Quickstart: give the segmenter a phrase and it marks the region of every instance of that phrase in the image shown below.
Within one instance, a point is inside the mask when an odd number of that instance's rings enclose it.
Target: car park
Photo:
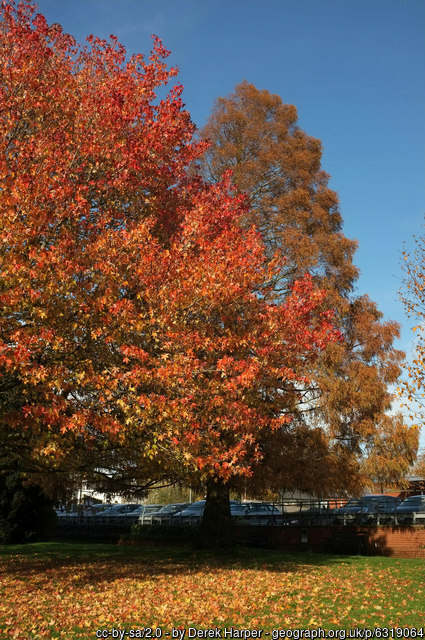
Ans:
[[[334,524],[378,524],[394,522],[396,515],[396,509],[400,502],[399,498],[383,494],[369,495],[358,498],[352,498],[342,507],[335,510],[334,519]]]
[[[280,519],[282,518],[280,510],[275,506],[269,503],[254,502],[245,503],[241,503],[237,501],[230,501],[230,511],[233,522],[239,525],[246,524],[250,525],[269,524],[278,524]],[[191,504],[181,511],[174,514],[170,520],[172,524],[199,524],[202,517],[205,505],[205,499]]]
[[[415,495],[407,498],[396,507],[396,524],[410,524],[425,523],[425,495]]]

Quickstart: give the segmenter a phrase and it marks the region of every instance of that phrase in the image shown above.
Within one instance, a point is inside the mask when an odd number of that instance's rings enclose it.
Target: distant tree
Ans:
[[[416,451],[417,447],[418,433],[414,428],[409,429],[403,428],[403,419],[399,414],[397,417],[389,416],[383,416],[382,421],[377,427],[374,438],[370,439],[367,445],[363,463],[363,470],[366,475],[373,479],[374,483],[382,488],[396,486],[400,489],[408,485],[407,476],[411,471],[411,467],[406,465],[409,460],[411,465],[415,456],[412,456],[412,450]]]
[[[404,362],[404,370],[407,375],[400,384],[399,393],[404,399],[405,406],[410,408],[410,419],[416,421],[418,430],[422,425],[424,417],[425,399],[425,237],[415,237],[416,248],[411,254],[403,250],[403,263],[405,275],[404,283],[400,293],[400,297],[407,315],[414,323],[413,331],[416,337],[413,360]]]
[[[199,165],[205,180],[215,183],[230,169],[238,190],[246,195],[249,205],[240,223],[246,229],[254,223],[262,235],[270,261],[276,253],[286,256],[274,283],[275,300],[285,299],[293,281],[310,272],[316,284],[327,292],[325,307],[335,311],[334,321],[344,336],[344,341],[330,344],[311,368],[306,362],[306,369],[310,382],[302,389],[304,404],[296,404],[290,429],[271,433],[262,444],[264,452],[263,463],[252,478],[251,491],[262,491],[268,486],[319,492],[342,490],[357,491],[371,479],[374,451],[380,451],[379,455],[389,474],[402,476],[408,469],[417,448],[417,431],[408,428],[398,416],[389,416],[392,396],[387,387],[398,380],[403,353],[394,348],[393,342],[399,335],[399,326],[394,322],[383,322],[382,314],[367,296],[355,296],[354,290],[358,272],[352,260],[357,244],[343,235],[337,194],[328,187],[328,176],[321,168],[322,147],[320,141],[308,135],[298,127],[296,107],[283,103],[280,97],[243,82],[228,96],[217,100],[209,120],[200,133],[201,139],[210,143]],[[385,447],[389,433],[393,438],[393,446]]]
[[[416,460],[411,470],[412,475],[415,475],[422,478],[422,491],[425,491],[425,449],[421,448],[418,452]]]
[[[195,490],[176,484],[168,486],[159,489],[155,489],[149,493],[148,499],[150,503],[157,504],[162,504],[164,505],[172,503],[189,503],[189,502],[204,498],[204,489],[199,493]]]

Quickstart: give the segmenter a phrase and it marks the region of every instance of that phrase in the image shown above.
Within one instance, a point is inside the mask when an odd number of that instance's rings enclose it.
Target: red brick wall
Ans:
[[[235,534],[236,540],[242,543],[274,548],[279,548],[289,551],[303,550],[317,552],[329,552],[354,554],[359,553],[374,555],[383,555],[397,557],[425,557],[425,525],[416,525],[412,526],[382,526],[378,527],[344,526],[316,526],[304,527],[298,526],[276,527],[251,526],[235,527]]]
[[[425,526],[421,525],[416,525],[412,526],[394,527],[389,526],[376,528],[376,530],[370,532],[369,539],[370,552],[397,557],[425,557]]]

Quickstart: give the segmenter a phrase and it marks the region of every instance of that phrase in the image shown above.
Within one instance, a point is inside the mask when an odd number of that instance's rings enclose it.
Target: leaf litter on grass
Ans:
[[[220,561],[206,555],[178,557],[171,550],[168,557],[153,547],[146,555],[111,554],[109,558],[89,554],[85,560],[57,555],[19,555],[0,556],[0,638],[44,638],[95,638],[96,630],[155,628],[170,632],[172,627],[221,628],[229,627],[270,630],[284,628],[288,629],[325,628],[421,627],[425,625],[424,600],[424,570],[415,561],[354,557],[343,559],[330,556],[316,560],[300,555],[295,562],[275,553],[270,561],[261,550],[241,559]],[[266,560],[257,562],[263,554]]]

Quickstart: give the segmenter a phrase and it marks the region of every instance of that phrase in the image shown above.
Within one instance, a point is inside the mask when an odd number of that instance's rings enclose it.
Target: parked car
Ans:
[[[396,509],[400,502],[400,499],[393,496],[379,494],[377,495],[370,495],[359,498],[352,498],[342,507],[335,511],[334,520],[336,524],[377,524],[394,521],[396,516]]]
[[[73,508],[68,510],[64,507],[60,507],[60,508],[55,509],[56,515],[59,517],[76,517],[79,515],[79,511],[77,509]]]
[[[308,526],[329,525],[333,524],[337,510],[329,505],[329,502],[325,501],[321,502],[319,500],[317,506],[307,506],[306,508],[302,508],[296,513],[284,513],[283,524],[296,524]]]
[[[141,516],[142,516],[150,510],[154,510],[158,509],[161,505],[140,505],[140,503],[137,507],[132,509],[133,510],[125,511],[125,510],[115,516],[117,522],[133,524],[139,522]]]
[[[81,505],[75,509],[75,513],[83,517],[93,517],[104,511],[105,509],[110,507],[112,505],[104,504],[98,504],[94,505],[90,504],[88,505]]]
[[[137,511],[138,516],[137,521],[140,524],[151,524],[150,518],[151,514],[156,513],[163,507],[163,505],[157,504],[147,504],[141,506]]]
[[[206,500],[202,500],[191,503],[183,509],[175,513],[171,518],[171,524],[198,524],[201,519],[205,505]]]
[[[155,509],[154,511],[150,511],[146,512],[141,516],[140,521],[144,524],[171,524],[171,517],[176,513],[183,510],[191,504],[189,503],[171,503]]]
[[[171,524],[199,524],[201,520],[205,506],[206,500],[201,500],[190,504],[184,509],[174,514],[171,518]],[[231,500],[230,503],[231,515],[235,505],[240,505],[240,502]]]
[[[243,520],[246,516],[247,509],[248,507],[247,503],[243,503],[239,504],[232,504],[231,507],[231,516],[233,520],[236,524],[242,523]]]
[[[120,514],[118,515],[125,516],[135,516],[139,517],[142,512],[143,514],[144,507],[143,505],[139,505],[139,506],[135,508],[130,511],[124,511]]]
[[[126,516],[132,512],[141,505],[137,503],[128,503],[126,504],[117,504],[111,505],[99,512],[96,516],[96,518],[110,518],[114,518],[119,517]]]
[[[60,517],[72,518],[93,517],[97,512],[93,505],[77,505],[79,506],[73,507],[68,510],[64,507],[56,509],[56,514]]]
[[[97,515],[105,510],[109,506],[106,504],[95,504],[90,506],[90,510],[92,511],[94,515]]]
[[[271,503],[261,502],[243,503],[244,513],[234,515],[237,517],[236,521],[238,524],[259,525],[267,525],[282,524],[282,515],[279,509]]]
[[[418,522],[425,522],[425,495],[416,495],[407,498],[396,507],[396,522],[399,524],[410,523],[414,524]]]

